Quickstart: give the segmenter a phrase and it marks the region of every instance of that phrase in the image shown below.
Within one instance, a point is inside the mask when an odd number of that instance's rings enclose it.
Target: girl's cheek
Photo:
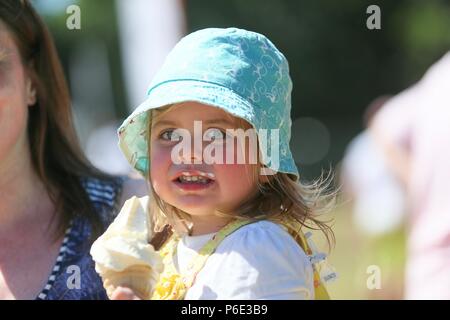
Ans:
[[[217,175],[220,180],[221,185],[225,187],[225,183],[228,189],[233,190],[243,189],[245,193],[250,191],[251,188],[255,185],[252,172],[252,168],[250,165],[242,164],[226,164],[222,165],[215,165],[215,171]]]
[[[163,182],[162,179],[167,178],[167,173],[169,169],[171,164],[170,155],[170,151],[166,150],[168,148],[163,148],[156,146],[152,145],[151,149],[150,162],[150,170],[152,181],[152,183],[155,187],[155,184],[159,185]]]
[[[156,143],[152,143],[151,148],[151,152],[150,156],[151,160],[151,166],[159,167],[160,169],[165,166],[169,167],[171,160],[171,149],[170,147],[162,146],[155,142]]]
[[[236,139],[233,141],[228,139],[222,147],[223,157],[223,162],[221,163],[244,165],[249,165],[256,164],[258,159],[257,150],[257,142],[253,141],[249,141],[248,139],[242,140]]]

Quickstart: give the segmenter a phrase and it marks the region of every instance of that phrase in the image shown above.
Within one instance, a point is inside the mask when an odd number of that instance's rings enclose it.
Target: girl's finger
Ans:
[[[134,291],[129,288],[123,287],[117,287],[114,291],[111,297],[111,300],[141,300],[134,292]]]

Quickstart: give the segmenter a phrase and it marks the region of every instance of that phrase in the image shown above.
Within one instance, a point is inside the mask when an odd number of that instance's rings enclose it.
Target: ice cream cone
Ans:
[[[139,198],[133,197],[127,200],[114,222],[108,228],[103,235],[98,238],[92,245],[90,252],[95,262],[95,268],[97,272],[101,277],[109,298],[111,298],[115,289],[120,286],[127,287],[133,290],[136,295],[143,299],[150,299],[154,287],[162,270],[162,260],[159,254],[148,241],[152,238],[153,228],[147,209],[148,197]]]
[[[121,271],[108,270],[101,274],[105,290],[106,289],[108,297],[111,298],[115,289],[120,286],[130,288],[138,296],[142,299],[146,300],[150,299],[156,281],[158,280],[154,278],[154,272],[149,266],[133,266]]]

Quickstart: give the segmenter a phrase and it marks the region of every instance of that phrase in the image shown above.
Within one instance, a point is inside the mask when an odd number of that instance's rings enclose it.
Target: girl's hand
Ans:
[[[129,288],[125,287],[117,287],[112,294],[111,299],[112,300],[143,300],[137,296],[134,292],[134,291]]]

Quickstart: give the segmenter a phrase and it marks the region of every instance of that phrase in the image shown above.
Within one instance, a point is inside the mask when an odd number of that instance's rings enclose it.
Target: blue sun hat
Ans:
[[[272,143],[261,143],[261,135],[259,139],[262,163],[273,171],[288,173],[293,180],[298,180],[299,174],[289,147],[291,131],[291,120],[290,116],[292,83],[289,74],[288,62],[282,53],[265,36],[258,33],[236,28],[209,28],[194,32],[182,38],[169,54],[149,87],[146,100],[125,120],[118,130],[120,148],[131,165],[145,177],[149,167],[147,133],[150,110],[177,103],[192,101],[217,107],[251,124],[258,134],[262,128],[268,131],[268,138],[273,129],[279,129],[278,156],[276,160],[272,156]]]

